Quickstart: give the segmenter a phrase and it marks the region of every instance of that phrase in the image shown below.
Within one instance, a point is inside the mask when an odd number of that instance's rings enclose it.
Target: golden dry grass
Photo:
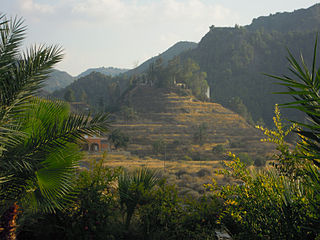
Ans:
[[[172,161],[165,161],[150,157],[142,158],[144,159],[134,156],[129,156],[119,153],[108,153],[105,162],[105,166],[113,168],[122,167],[129,171],[133,171],[138,168],[145,167],[152,169],[158,170],[159,174],[167,179],[168,183],[176,185],[180,194],[183,195],[192,195],[193,197],[197,197],[205,191],[204,184],[211,183],[213,178],[219,184],[223,185],[228,183],[232,183],[232,179],[222,175],[217,175],[215,172],[222,169],[222,165],[221,161],[188,161],[184,160]],[[88,154],[86,157],[87,160],[92,159],[98,160],[102,158],[102,154]]]
[[[200,165],[198,161],[183,162],[178,160],[192,158],[195,160],[201,159],[210,160],[219,160],[223,158],[223,153],[216,153],[212,151],[213,147],[222,144],[226,151],[231,151],[236,153],[245,152],[249,153],[252,158],[258,155],[265,156],[274,148],[265,143],[262,143],[258,140],[263,137],[261,133],[248,124],[242,117],[216,103],[196,101],[192,96],[180,96],[176,93],[159,89],[145,88],[141,89],[135,89],[130,96],[130,101],[131,105],[137,112],[138,116],[138,120],[126,121],[119,116],[117,120],[113,125],[129,136],[130,140],[127,150],[141,157],[146,156],[151,156],[154,158],[140,159],[128,159],[118,160],[114,158],[110,159],[110,165],[115,166],[123,164],[127,167],[134,167],[142,165],[162,169],[162,161],[155,159],[158,157],[154,154],[153,147],[154,143],[160,139],[164,141],[166,145],[166,152],[162,151],[159,158],[163,159],[165,154],[167,159],[171,159],[176,161],[168,162],[167,167],[168,171],[180,164],[185,165],[186,168],[194,168],[193,172],[199,170],[195,168]],[[207,128],[204,143],[200,146],[195,137],[200,125],[206,122]],[[215,164],[219,161],[207,161],[207,163]]]

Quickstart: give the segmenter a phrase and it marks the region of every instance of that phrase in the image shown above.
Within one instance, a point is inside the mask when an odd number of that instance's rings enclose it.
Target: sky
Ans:
[[[103,67],[133,68],[146,60],[163,52],[179,41],[188,41],[199,42],[204,35],[209,31],[209,26],[213,25],[217,27],[222,26],[247,25],[251,23],[253,18],[281,12],[289,12],[302,8],[307,8],[319,2],[315,0],[1,0],[1,12],[10,17],[18,16],[24,18],[24,23],[27,27],[27,32],[24,49],[35,44],[59,44],[64,50],[64,59],[55,68],[65,71],[74,76],[79,74],[89,68]]]

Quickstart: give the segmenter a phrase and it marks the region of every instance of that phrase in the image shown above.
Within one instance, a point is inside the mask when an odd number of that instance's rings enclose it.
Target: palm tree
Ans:
[[[25,28],[21,19],[8,19],[2,14],[0,20],[0,217],[0,239],[15,239],[16,220],[19,206],[22,210],[27,208],[37,211],[53,212],[57,209],[61,209],[72,201],[73,179],[78,162],[81,156],[78,143],[83,140],[83,136],[97,134],[108,129],[109,119],[107,114],[93,117],[88,116],[71,114],[68,105],[64,102],[47,100],[34,97],[35,93],[41,88],[43,82],[48,76],[52,67],[62,59],[62,49],[57,46],[35,46],[20,54],[20,47],[24,38]]]
[[[148,202],[150,190],[160,181],[157,176],[157,172],[146,168],[141,168],[130,174],[128,172],[124,172],[118,179],[118,188],[121,208],[124,209],[126,218],[125,223],[126,228],[128,231],[131,219],[138,205],[142,205]]]

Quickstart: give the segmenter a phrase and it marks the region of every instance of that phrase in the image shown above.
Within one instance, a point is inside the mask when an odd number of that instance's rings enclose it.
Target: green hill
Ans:
[[[104,106],[111,103],[117,99],[113,99],[113,93],[117,91],[117,85],[111,76],[108,76],[98,72],[93,72],[85,76],[78,79],[68,86],[62,89],[55,91],[51,96],[59,98],[64,100],[64,95],[68,90],[72,90],[74,94],[75,99],[74,100],[78,102],[80,101],[88,104],[95,108],[100,108],[100,110],[104,110]]]
[[[75,79],[75,78],[70,75],[66,72],[55,69],[49,74],[49,78],[45,81],[44,85],[43,90],[50,93],[54,91],[65,87],[71,84]]]
[[[265,17],[260,17],[253,21],[251,25],[243,27],[237,26],[230,28],[211,27],[209,32],[204,36],[196,48],[180,55],[182,59],[192,58],[200,65],[201,71],[207,72],[207,81],[211,89],[211,95],[214,101],[229,107],[230,100],[235,97],[239,97],[244,102],[255,121],[262,117],[266,123],[270,124],[272,120],[274,104],[288,101],[288,97],[271,93],[284,90],[277,85],[275,85],[273,80],[263,75],[265,73],[277,75],[286,74],[290,74],[288,70],[288,64],[286,58],[287,54],[287,47],[295,56],[299,56],[302,52],[307,62],[311,59],[316,33],[320,30],[320,4],[317,4],[307,9],[300,10],[290,13],[279,13]],[[293,119],[298,117],[287,111],[289,118]]]
[[[254,31],[262,28],[266,31],[277,31],[281,32],[300,31],[304,32],[307,31],[318,31],[320,22],[320,4],[317,4],[307,9],[299,9],[292,12],[288,12],[272,14],[268,16],[262,16],[257,18],[252,21],[251,25],[245,26],[250,30]]]
[[[149,59],[140,65],[138,67],[128,71],[128,72],[124,73],[129,76],[136,74],[140,74],[147,70],[148,69],[150,64],[155,63],[157,59],[161,58],[162,60],[165,64],[170,60],[182,53],[195,48],[197,47],[197,43],[185,41],[180,41],[172,46],[164,52],[156,56]]]

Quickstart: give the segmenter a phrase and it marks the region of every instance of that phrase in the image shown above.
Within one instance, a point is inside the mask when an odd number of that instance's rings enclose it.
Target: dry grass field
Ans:
[[[203,161],[169,160],[165,161],[154,158],[148,157],[142,159],[136,156],[128,155],[127,153],[115,152],[106,153],[105,162],[105,166],[113,168],[120,167],[127,171],[133,171],[138,168],[145,167],[156,170],[160,177],[165,177],[168,183],[176,185],[180,194],[183,195],[189,195],[192,197],[197,197],[205,191],[204,184],[211,183],[213,178],[215,179],[218,184],[224,185],[233,181],[231,178],[216,174],[216,171],[222,169],[222,160],[208,161]],[[85,161],[93,160],[100,161],[103,157],[103,153],[98,154],[87,154],[85,157]]]
[[[204,184],[212,182],[214,177],[218,184],[225,184],[233,180],[229,178],[214,173],[222,167],[222,160],[226,160],[228,151],[238,154],[245,154],[254,160],[260,157],[270,159],[274,148],[272,144],[259,142],[264,137],[262,133],[246,122],[244,118],[219,104],[211,102],[202,102],[189,95],[184,95],[173,89],[162,89],[143,86],[135,88],[128,93],[124,102],[126,106],[132,108],[137,115],[131,119],[126,118],[120,113],[114,116],[115,120],[113,127],[119,129],[131,139],[124,153],[111,152],[106,156],[105,164],[110,167],[122,167],[130,172],[142,166],[157,170],[160,176],[165,177],[169,183],[176,184],[180,193],[184,195],[189,194],[194,197],[204,192]],[[103,156],[89,154],[86,158],[99,160]],[[156,151],[155,144],[160,142],[166,146]],[[202,131],[202,141],[198,140],[200,126],[205,126]]]

